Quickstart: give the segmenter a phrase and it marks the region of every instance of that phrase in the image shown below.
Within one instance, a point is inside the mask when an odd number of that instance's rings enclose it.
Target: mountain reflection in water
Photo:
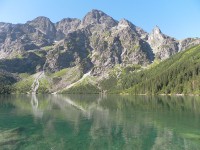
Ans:
[[[131,96],[109,95],[105,96],[97,95],[8,95],[0,97],[0,147],[7,149],[121,149],[132,149],[143,150],[150,149],[155,150],[166,149],[174,149],[179,150],[189,149],[196,150],[200,149],[200,97],[192,97],[146,96]]]

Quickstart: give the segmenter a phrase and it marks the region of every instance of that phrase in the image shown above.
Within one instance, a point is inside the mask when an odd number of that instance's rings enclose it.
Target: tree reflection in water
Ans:
[[[40,135],[40,141],[37,141],[40,146],[44,144],[55,149],[135,149],[139,150],[148,149],[174,149],[178,150],[191,149],[200,149],[199,139],[200,139],[200,118],[200,99],[197,97],[179,97],[157,96],[152,97],[146,96],[131,96],[109,95],[103,97],[100,95],[38,95],[36,96],[23,96],[13,97],[8,102],[15,106],[16,115],[21,116],[21,114],[33,115],[36,120],[32,124],[32,126],[37,126],[37,130],[30,135],[29,143],[33,142],[36,135]],[[31,105],[27,103],[31,100]]]

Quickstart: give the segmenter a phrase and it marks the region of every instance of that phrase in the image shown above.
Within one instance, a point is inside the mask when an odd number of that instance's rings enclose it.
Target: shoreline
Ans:
[[[103,95],[120,95],[124,96],[122,95],[127,96],[125,95],[134,96],[200,96],[200,94],[138,94],[122,93],[105,93],[107,94],[103,94]],[[94,95],[92,94],[98,95],[102,95],[102,94],[100,93],[55,93],[57,94],[53,93],[38,93],[34,95],[77,95],[75,94],[82,95]],[[0,94],[3,95],[32,95],[32,93],[8,93],[10,94],[6,93],[4,94]]]

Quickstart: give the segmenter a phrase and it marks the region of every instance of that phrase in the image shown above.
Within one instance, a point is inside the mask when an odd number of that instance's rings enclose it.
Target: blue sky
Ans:
[[[141,27],[148,32],[151,32],[152,28],[157,25],[159,26],[163,33],[174,37],[178,39],[182,39],[188,37],[200,37],[200,0],[0,0],[0,22],[23,23],[29,20],[31,20],[39,16],[45,16],[51,19],[52,22],[56,22],[64,18],[70,17],[82,19],[86,13],[94,9],[98,9],[103,11],[117,20],[124,18],[131,21],[134,24]]]

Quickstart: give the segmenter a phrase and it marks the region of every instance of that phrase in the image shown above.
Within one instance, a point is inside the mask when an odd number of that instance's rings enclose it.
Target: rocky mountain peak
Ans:
[[[123,18],[123,19],[120,20],[118,24],[120,26],[126,26],[124,27],[129,26],[130,27],[134,25],[129,21]]]
[[[87,70],[91,70],[93,65],[97,68],[97,72],[102,73],[102,70],[112,67],[117,64],[124,66],[135,64],[146,65],[152,62],[154,58],[163,60],[180,51],[200,43],[200,39],[187,39],[180,41],[163,34],[158,26],[155,27],[150,34],[146,32],[141,28],[131,23],[130,21],[123,19],[118,22],[100,10],[92,10],[81,20],[74,18],[66,18],[56,23],[52,23],[50,19],[42,16],[38,17],[31,21],[29,21],[25,24],[16,24],[0,23],[0,58],[14,58],[19,54],[28,53],[32,50],[37,51],[45,51],[44,53],[45,57],[49,59],[50,68],[54,70],[81,65],[83,64],[83,68]],[[59,44],[60,42],[64,40],[64,44]],[[46,49],[50,49],[51,51],[46,51]]]
[[[87,13],[82,22],[83,26],[94,25],[98,24],[105,25],[107,27],[112,27],[117,25],[117,21],[114,20],[114,19],[103,12],[99,10],[92,10],[91,12]]]
[[[129,29],[130,29],[132,33],[136,34],[138,36],[142,39],[145,39],[146,40],[148,36],[148,33],[146,32],[142,29],[136,26],[132,23],[129,21],[125,19],[121,19],[118,24],[117,28],[120,29],[126,29],[124,28]]]
[[[56,35],[56,40],[58,40],[62,39],[69,33],[74,31],[78,29],[81,23],[81,20],[74,18],[65,18],[55,24],[57,32]]]
[[[37,17],[30,22],[42,22],[46,21],[51,22],[49,18],[44,16],[39,16]]]
[[[93,9],[88,13],[96,14],[100,14],[102,16],[107,14],[103,12],[103,11],[95,9]]]
[[[168,58],[172,55],[178,52],[178,45],[179,45],[178,41],[173,38],[166,35],[162,33],[159,27],[157,26],[155,26],[151,33],[150,33],[148,38],[148,42],[150,45],[154,53],[156,58],[159,59],[163,60]]]
[[[44,34],[46,34],[49,39],[53,40],[55,36],[56,33],[56,29],[54,25],[50,20],[49,18],[43,16],[39,16],[41,17],[38,17],[31,21],[27,21],[29,22],[25,23],[31,26],[38,30]]]
[[[152,31],[149,35],[149,40],[157,40],[161,42],[161,41],[166,40],[164,39],[169,37],[163,34],[158,26],[155,26]]]
[[[0,32],[4,32],[5,34],[5,32],[9,32],[9,30],[13,25],[10,23],[8,23],[0,22]],[[2,33],[0,33],[0,34],[1,34]]]
[[[157,26],[155,26],[152,31],[153,34],[162,34],[162,33],[159,27]]]
[[[36,28],[42,27],[38,25],[43,25],[44,27],[42,28],[44,28],[48,25],[52,24],[51,25],[53,24],[49,18],[42,16],[40,16],[36,18],[31,21],[29,21],[26,23]],[[44,26],[45,24],[46,26]]]

